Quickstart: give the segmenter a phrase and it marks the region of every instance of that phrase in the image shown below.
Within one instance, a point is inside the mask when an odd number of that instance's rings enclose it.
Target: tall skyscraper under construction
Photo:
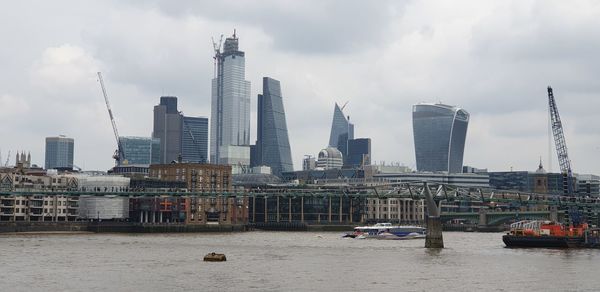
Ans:
[[[466,137],[469,120],[469,113],[463,109],[457,107],[441,104],[437,104],[422,103],[413,106],[413,129],[417,171],[439,172],[458,173],[462,172],[463,157]]]
[[[245,79],[245,53],[239,50],[239,40],[234,31],[233,35],[225,40],[222,51],[220,45],[215,44],[215,76],[212,81],[210,160],[213,164],[250,165],[250,150],[249,146],[250,134],[250,82]]]
[[[257,138],[256,145],[253,152],[253,163],[257,165],[264,165],[270,167],[274,175],[280,176],[282,172],[293,171],[293,166],[287,128],[280,83],[279,81],[268,77],[263,77],[263,94],[258,94],[257,121]]]

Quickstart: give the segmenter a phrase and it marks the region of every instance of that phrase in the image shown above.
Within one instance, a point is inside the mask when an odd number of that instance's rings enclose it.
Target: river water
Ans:
[[[0,235],[0,291],[370,291],[600,291],[600,250],[513,249],[505,248],[500,233],[470,233],[444,232],[446,248],[442,250],[428,250],[423,248],[424,240],[395,241],[342,239],[340,233],[324,232],[244,232],[240,233],[153,234],[131,235],[126,234]],[[212,251],[226,253],[227,262],[202,262],[203,256]]]

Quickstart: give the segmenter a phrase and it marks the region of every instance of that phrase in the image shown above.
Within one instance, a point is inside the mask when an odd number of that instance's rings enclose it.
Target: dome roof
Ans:
[[[319,152],[318,158],[320,159],[329,158],[333,158],[342,159],[342,154],[337,148],[331,147],[327,147],[329,148],[324,149]]]
[[[540,158],[540,162],[538,168],[535,172],[541,174],[545,174],[546,172],[544,168],[543,167],[541,159]]]

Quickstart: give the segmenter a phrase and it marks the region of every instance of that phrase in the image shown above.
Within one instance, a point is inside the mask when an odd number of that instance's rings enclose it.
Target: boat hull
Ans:
[[[533,247],[556,248],[560,248],[579,247],[583,245],[583,239],[574,237],[543,236],[526,236],[504,235],[502,239],[507,247]]]

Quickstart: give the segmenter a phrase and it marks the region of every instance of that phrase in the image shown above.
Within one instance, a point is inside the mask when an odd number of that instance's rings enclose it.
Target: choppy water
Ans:
[[[470,233],[444,233],[446,248],[440,251],[423,249],[424,240],[394,241],[342,239],[338,233],[283,232],[248,232],[220,234],[157,234],[139,235],[104,234],[48,235],[0,235],[0,291],[249,291],[468,291],[600,291],[600,250],[509,249],[504,247],[500,234]],[[213,251],[227,254],[227,262],[202,262],[203,255]]]

